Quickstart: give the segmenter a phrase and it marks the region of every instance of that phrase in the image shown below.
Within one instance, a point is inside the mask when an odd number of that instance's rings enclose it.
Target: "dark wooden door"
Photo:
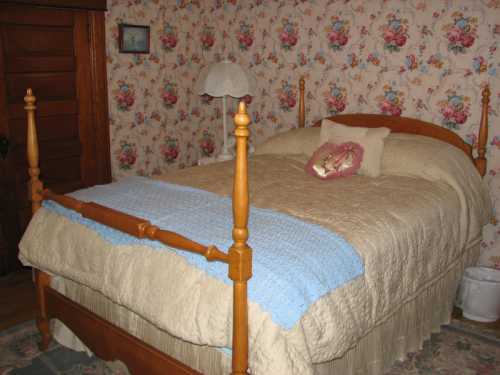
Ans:
[[[92,16],[90,12],[14,5],[0,5],[0,137],[4,136],[9,144],[7,156],[0,163],[0,206],[3,231],[7,246],[8,268],[17,267],[17,244],[29,221],[31,213],[27,190],[26,131],[26,117],[23,100],[27,88],[32,88],[36,99],[36,119],[40,148],[40,177],[46,187],[62,194],[86,186],[109,181],[109,145],[102,145],[102,141],[109,144],[109,139],[100,135],[109,133],[97,131],[96,117],[93,98],[95,87],[92,83],[95,71],[89,22]]]

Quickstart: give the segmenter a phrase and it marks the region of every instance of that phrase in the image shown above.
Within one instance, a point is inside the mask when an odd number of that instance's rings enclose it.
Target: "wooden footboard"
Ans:
[[[181,250],[197,253],[206,257],[207,261],[220,261],[228,264],[228,276],[233,282],[233,329],[232,352],[232,374],[247,374],[248,366],[248,317],[247,284],[252,275],[252,252],[247,243],[249,203],[247,163],[247,143],[249,135],[248,126],[250,122],[244,102],[240,103],[234,119],[235,125],[236,153],[233,191],[233,228],[232,232],[234,243],[226,254],[214,246],[205,246],[176,233],[156,227],[146,220],[117,211],[92,202],[87,203],[43,189],[43,184],[39,179],[39,151],[35,120],[35,97],[29,88],[25,98],[28,128],[27,135],[27,151],[30,180],[30,193],[33,215],[39,209],[44,199],[50,199],[65,207],[79,212],[82,216],[139,238],[147,238]],[[35,274],[39,312],[37,319],[37,324],[42,336],[41,348],[46,349],[50,341],[49,319],[58,318],[70,327],[97,354],[106,359],[119,359],[126,363],[133,374],[152,374],[172,373],[179,374],[198,373],[170,357],[148,346],[119,328],[104,320],[50,288],[50,275],[37,270]],[[154,369],[150,366],[154,362]]]

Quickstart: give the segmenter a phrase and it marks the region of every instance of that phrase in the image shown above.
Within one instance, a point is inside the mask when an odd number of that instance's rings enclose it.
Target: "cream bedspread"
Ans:
[[[412,298],[426,285],[440,276],[467,246],[479,240],[481,228],[487,221],[491,210],[489,200],[477,173],[461,151],[420,137],[410,142],[403,136],[390,138],[386,144],[383,169],[385,175],[375,179],[359,176],[323,182],[303,173],[303,157],[259,155],[249,162],[251,203],[256,206],[275,209],[330,228],[350,242],[363,258],[365,266],[364,276],[318,300],[290,331],[281,330],[255,303],[250,303],[250,367],[253,374],[312,374],[311,364],[326,361],[340,356],[376,325],[388,318],[399,304]],[[113,248],[89,229],[42,208],[34,217],[20,245],[22,262],[87,285],[174,335],[194,343],[226,347],[231,346],[232,289],[187,264],[181,256],[144,247],[121,246]],[[163,178],[171,182],[194,186],[228,196],[232,189],[232,164],[228,162],[180,171]]]

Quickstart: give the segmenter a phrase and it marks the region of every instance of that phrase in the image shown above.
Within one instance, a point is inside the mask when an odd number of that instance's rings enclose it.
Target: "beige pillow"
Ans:
[[[320,134],[320,128],[316,127],[310,127],[306,128],[296,128],[278,134],[271,137],[261,144],[256,146],[255,155],[263,154],[303,154],[310,157],[318,147],[318,143]]]
[[[346,142],[353,142],[358,143],[364,148],[364,154],[360,169],[358,170],[358,174],[365,175],[371,177],[378,177],[381,173],[381,165],[385,138],[390,134],[390,129],[385,127],[374,128],[356,127],[348,126],[336,123],[330,120],[324,119],[321,126],[320,139],[318,147],[327,142],[339,144]]]
[[[368,128],[362,127],[356,127],[343,125],[327,119],[323,119],[321,124],[320,139],[320,146],[324,143],[329,141],[330,138],[348,139],[354,137],[359,137],[366,136]]]

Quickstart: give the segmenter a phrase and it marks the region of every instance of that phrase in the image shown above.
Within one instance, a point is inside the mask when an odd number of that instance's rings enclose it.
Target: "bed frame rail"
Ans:
[[[138,238],[147,238],[152,240],[156,240],[166,245],[205,256],[208,261],[219,261],[228,263],[228,255],[224,253],[214,246],[205,246],[200,244],[174,232],[160,229],[156,226],[152,225],[149,221],[103,206],[93,202],[86,203],[68,196],[55,194],[47,189],[42,193],[43,199],[52,200],[63,206],[79,213],[84,217],[129,234]]]
[[[244,101],[240,102],[237,114],[234,119],[235,125],[236,153],[233,192],[233,227],[232,234],[234,242],[227,254],[212,246],[204,246],[177,233],[158,228],[146,220],[91,202],[83,202],[68,196],[56,194],[47,189],[43,190],[43,184],[39,178],[39,149],[35,121],[36,99],[31,89],[28,89],[25,98],[27,117],[27,152],[30,178],[29,189],[33,215],[38,211],[44,199],[52,200],[69,209],[79,212],[82,216],[139,238],[146,238],[159,241],[166,245],[205,256],[208,261],[220,261],[228,264],[228,276],[233,282],[233,335],[232,374],[238,375],[247,374],[248,366],[248,316],[247,283],[252,275],[252,252],[247,243],[248,235],[248,227],[249,201],[247,163],[248,159],[247,146],[250,120]],[[82,318],[93,313],[83,308],[75,308],[73,301],[70,306],[68,300],[50,287],[50,275],[36,269],[35,276],[39,309],[37,324],[42,336],[41,348],[46,349],[50,341],[49,320],[55,316],[79,332],[86,332],[75,324],[74,313],[79,310]],[[117,358],[128,364],[130,369],[142,368],[128,358]],[[165,373],[176,368],[161,369],[159,373]],[[106,357],[117,355],[112,349],[113,354],[105,354]],[[89,345],[96,340],[85,340]],[[102,348],[96,348],[98,353],[103,353]],[[172,365],[170,360],[165,360],[168,366]]]

